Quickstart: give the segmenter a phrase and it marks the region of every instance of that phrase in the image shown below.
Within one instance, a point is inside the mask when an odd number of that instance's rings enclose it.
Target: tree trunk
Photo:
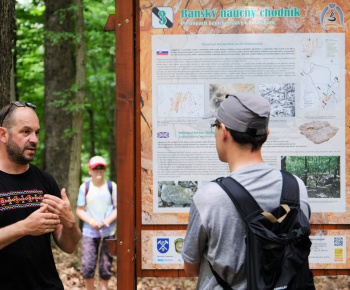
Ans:
[[[286,167],[286,156],[282,156],[281,161],[281,170],[287,171],[285,170],[287,170]]]
[[[338,174],[341,175],[339,174],[340,170],[340,156],[337,156],[336,159],[336,165],[334,171],[334,180],[337,180],[337,176]]]
[[[90,158],[91,158],[96,155],[95,146],[95,139],[94,122],[94,113],[92,109],[88,109],[89,119],[89,123],[90,141]]]
[[[306,186],[307,186],[308,172],[309,169],[308,168],[307,156],[305,156],[304,159],[305,168],[304,171],[303,181],[305,185]]]
[[[13,62],[14,60],[14,58],[12,58],[12,64],[10,80],[10,102],[16,101],[16,94],[15,77],[14,66],[15,66]]]
[[[59,0],[53,1],[45,0],[46,7],[44,20],[45,36],[44,71],[45,97],[45,111],[44,115],[45,121],[45,170],[54,176],[60,188],[68,187],[68,178],[70,158],[71,141],[71,137],[63,136],[72,130],[72,118],[71,114],[64,110],[65,105],[71,101],[71,90],[74,77],[74,71],[72,43],[71,36],[67,39],[60,36],[62,35],[72,34],[72,24],[71,13],[68,9],[72,3],[72,0]],[[66,100],[58,105],[53,105],[53,101],[61,101]]]
[[[76,42],[76,84],[78,89],[76,95],[75,102],[76,110],[73,111],[72,125],[73,129],[72,144],[71,148],[69,174],[69,182],[68,189],[70,193],[70,202],[74,213],[76,209],[78,194],[80,184],[81,158],[81,154],[83,131],[83,118],[86,82],[86,62],[84,30],[84,17],[83,13],[82,0],[75,0],[74,3],[78,7],[76,11],[76,26],[75,24],[77,41]]]
[[[10,101],[12,102],[20,99],[18,97],[17,80],[16,76],[17,74],[17,32],[18,30],[16,17],[14,14],[13,27],[13,42],[14,52],[12,58],[11,78],[10,83]]]
[[[0,108],[2,108],[10,103],[10,82],[11,78],[12,58],[12,53],[11,51],[13,39],[13,29],[15,10],[15,0],[0,0],[0,97]]]

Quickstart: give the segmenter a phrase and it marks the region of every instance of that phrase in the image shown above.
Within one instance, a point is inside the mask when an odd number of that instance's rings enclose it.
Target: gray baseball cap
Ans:
[[[270,104],[268,100],[259,95],[248,93],[235,93],[226,95],[225,99],[221,103],[218,111],[216,112],[207,114],[202,117],[205,119],[215,117],[219,122],[224,124],[228,128],[238,132],[247,133],[254,136],[263,135],[267,133],[270,113]]]

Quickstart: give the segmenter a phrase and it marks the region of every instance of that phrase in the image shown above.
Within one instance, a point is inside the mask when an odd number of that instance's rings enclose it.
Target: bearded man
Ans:
[[[63,290],[64,288],[57,272],[51,248],[51,234],[59,248],[68,253],[73,253],[81,236],[81,232],[77,224],[64,188],[60,193],[59,187],[53,177],[30,163],[34,159],[39,139],[40,126],[38,118],[34,110],[36,106],[32,103],[16,101],[3,108],[0,113],[0,257],[1,289],[7,290],[42,289]]]

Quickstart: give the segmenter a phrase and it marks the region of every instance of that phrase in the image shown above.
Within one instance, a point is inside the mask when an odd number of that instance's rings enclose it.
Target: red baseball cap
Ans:
[[[91,158],[89,162],[89,168],[93,169],[94,168],[99,165],[102,165],[106,167],[107,166],[106,162],[104,158],[100,156],[95,156]]]

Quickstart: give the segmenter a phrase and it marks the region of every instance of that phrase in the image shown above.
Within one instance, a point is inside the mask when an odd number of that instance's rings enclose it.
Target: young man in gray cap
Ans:
[[[213,275],[208,262],[210,262],[214,270],[234,289],[247,289],[245,262],[246,242],[246,225],[236,208],[228,196],[218,184],[211,182],[200,187],[194,196],[190,211],[188,227],[182,253],[184,261],[184,269],[189,276],[199,276],[196,289],[222,289]],[[227,162],[230,169],[230,176],[239,182],[252,194],[263,210],[270,211],[279,206],[282,187],[282,177],[279,170],[264,163],[261,153],[261,148],[269,133],[268,124],[270,112],[270,103],[261,96],[247,93],[237,93],[226,96],[217,113],[205,117],[217,117],[212,127],[216,127],[215,131],[216,147],[219,159],[223,162]],[[305,215],[309,217],[309,207],[306,188],[302,181],[297,177],[300,190],[300,206]]]

